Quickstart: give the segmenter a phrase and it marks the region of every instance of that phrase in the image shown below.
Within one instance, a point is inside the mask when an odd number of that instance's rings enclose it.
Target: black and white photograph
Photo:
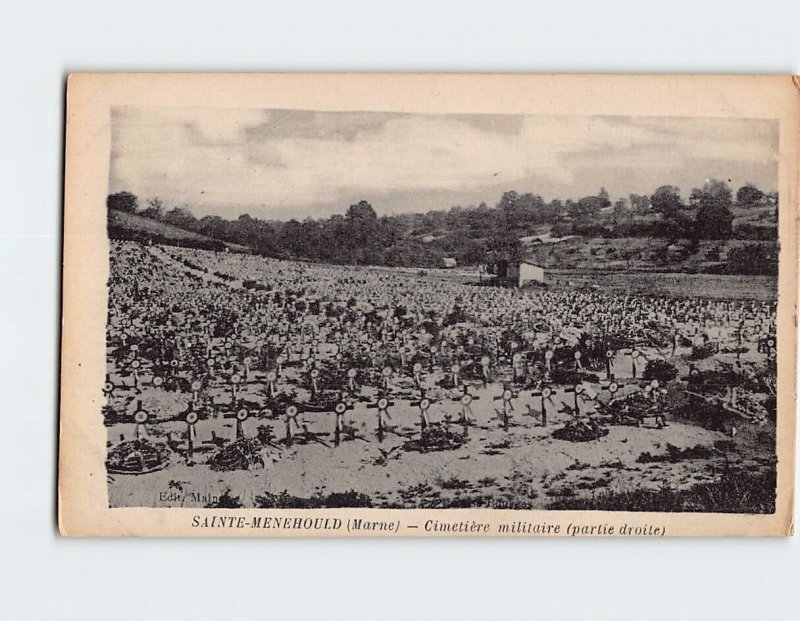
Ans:
[[[778,214],[784,207],[778,184],[779,126],[776,119],[587,115],[461,114],[121,105],[111,108],[107,203],[90,206],[106,213],[109,264],[103,400],[96,405],[107,435],[105,471],[109,508],[302,509],[513,509],[691,513],[773,514],[776,501]],[[362,528],[392,528],[365,518]]]
[[[4,423],[0,427],[0,619],[114,621],[286,619],[657,621],[797,621],[800,548],[797,537],[797,335],[800,235],[800,4],[777,0],[757,3],[464,1],[123,2],[10,1],[3,12],[0,177],[4,209],[0,243],[0,375]]]

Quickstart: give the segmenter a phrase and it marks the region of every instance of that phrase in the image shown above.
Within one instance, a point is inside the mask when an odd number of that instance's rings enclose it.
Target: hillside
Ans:
[[[250,249],[244,246],[219,240],[175,226],[127,212],[112,209],[108,212],[108,230],[109,238],[113,239],[146,242],[152,241],[157,244],[171,245],[212,250],[222,250],[226,248],[235,252],[250,252]]]
[[[644,271],[706,273],[748,273],[746,266],[731,267],[732,263],[743,259],[758,260],[758,257],[742,254],[757,247],[761,255],[768,257],[777,253],[777,242],[752,240],[703,240],[694,245],[688,240],[679,240],[674,243],[664,239],[640,237],[618,238],[594,238],[577,236],[554,243],[523,242],[522,256],[543,266],[562,269],[621,271]],[[759,269],[754,273],[764,273],[763,269]]]
[[[213,249],[226,248],[280,258],[315,261],[333,264],[421,268],[449,266],[474,267],[510,260],[528,259],[550,268],[685,272],[720,274],[775,274],[777,270],[777,222],[778,196],[760,194],[758,200],[745,201],[747,188],[740,189],[735,202],[726,183],[714,181],[692,192],[688,203],[673,186],[660,186],[651,196],[635,195],[612,204],[604,190],[595,196],[546,202],[538,195],[505,191],[496,206],[481,205],[392,215],[380,215],[365,199],[349,207],[344,214],[326,218],[282,221],[256,219],[245,213],[231,220],[209,214],[197,220],[187,205],[164,212],[160,203],[136,213],[137,198],[128,192],[109,196],[108,204],[113,216],[108,226],[112,237]]]

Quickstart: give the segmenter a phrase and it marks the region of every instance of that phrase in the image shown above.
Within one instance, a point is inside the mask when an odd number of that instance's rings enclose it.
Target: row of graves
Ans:
[[[134,243],[120,243],[112,250],[104,418],[109,429],[108,472],[118,474],[146,474],[178,463],[220,470],[252,469],[312,443],[339,452],[354,443],[382,444],[389,435],[399,436],[404,450],[426,452],[462,447],[473,428],[495,428],[512,435],[518,427],[544,427],[557,439],[584,443],[606,436],[610,425],[646,426],[655,430],[668,426],[670,392],[679,389],[723,406],[736,417],[751,418],[735,387],[700,383],[702,358],[692,361],[697,351],[714,357],[724,352],[740,367],[754,364],[775,367],[774,307],[760,303],[601,296],[596,293],[550,293],[527,295],[365,272],[349,278],[345,269],[277,262],[265,279],[263,258],[178,249],[171,263]],[[265,287],[257,291],[229,284],[251,278],[259,266]],[[206,262],[209,273],[229,274],[228,283],[210,281],[197,275]],[[678,361],[686,361],[684,376],[661,372]]]

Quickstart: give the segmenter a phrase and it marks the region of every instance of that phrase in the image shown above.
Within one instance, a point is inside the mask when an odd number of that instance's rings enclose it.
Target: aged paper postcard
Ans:
[[[59,524],[62,534],[81,536],[553,536],[637,537],[793,534],[799,91],[791,76],[687,76],[75,74],[67,87],[59,491]]]

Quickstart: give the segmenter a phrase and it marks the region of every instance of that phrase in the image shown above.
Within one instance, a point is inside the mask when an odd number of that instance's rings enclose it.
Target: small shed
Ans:
[[[509,264],[508,271],[508,278],[516,280],[517,286],[523,286],[530,283],[535,283],[544,284],[546,279],[545,269],[541,266],[531,261],[523,260],[515,264]]]
[[[456,268],[457,264],[456,259],[451,257],[446,257],[442,259],[442,267],[446,269],[452,269]]]

